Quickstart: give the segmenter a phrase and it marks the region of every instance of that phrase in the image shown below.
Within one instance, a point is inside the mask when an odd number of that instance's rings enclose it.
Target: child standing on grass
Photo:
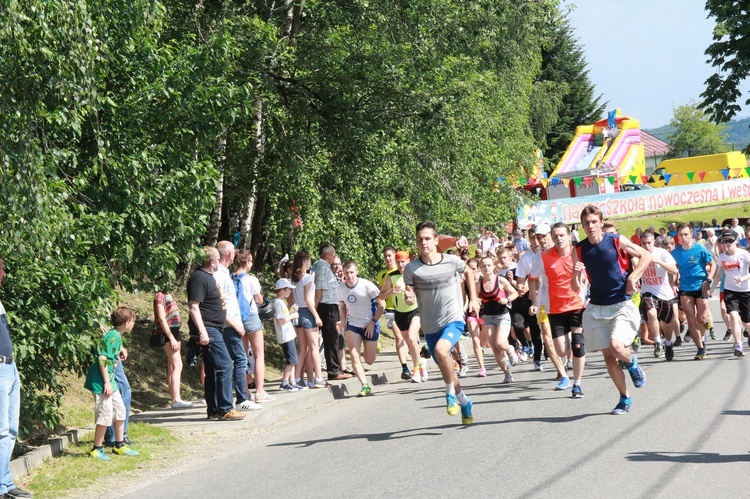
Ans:
[[[115,435],[115,445],[112,452],[119,455],[135,456],[140,454],[136,451],[131,449],[124,443],[124,423],[126,412],[122,397],[114,376],[115,363],[120,362],[119,356],[122,349],[122,333],[131,332],[135,322],[135,314],[132,309],[125,307],[118,307],[111,316],[113,328],[102,337],[97,347],[97,359],[90,367],[86,376],[85,387],[93,393],[95,398],[95,421],[96,425],[94,443],[94,448],[89,455],[96,459],[106,461],[111,459],[104,452],[102,446],[106,430],[110,425],[114,425]]]
[[[295,344],[296,333],[292,321],[299,317],[296,304],[293,305],[291,311],[288,306],[287,299],[291,294],[291,290],[296,287],[287,279],[283,278],[277,281],[275,287],[277,296],[273,303],[275,315],[274,324],[277,340],[281,346],[286,360],[280,390],[285,391],[297,391],[302,388],[294,383],[294,371],[298,362]]]

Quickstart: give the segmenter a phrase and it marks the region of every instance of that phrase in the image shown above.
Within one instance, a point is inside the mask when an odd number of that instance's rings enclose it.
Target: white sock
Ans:
[[[576,379],[572,380],[572,382],[573,386],[577,386],[580,385],[580,380],[574,380]]]
[[[455,391],[454,384],[453,382],[449,383],[446,383],[446,393],[447,395],[451,394],[455,395]]]
[[[463,390],[456,395],[459,403],[461,406],[465,406],[469,401],[468,396],[467,398]]]

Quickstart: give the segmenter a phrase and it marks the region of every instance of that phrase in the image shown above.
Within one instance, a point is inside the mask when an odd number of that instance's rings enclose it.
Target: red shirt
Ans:
[[[548,282],[550,305],[549,314],[559,314],[575,310],[579,310],[584,308],[582,300],[578,292],[572,290],[571,286],[571,282],[573,270],[572,255],[572,249],[567,256],[559,256],[556,247],[543,252],[541,256]]]

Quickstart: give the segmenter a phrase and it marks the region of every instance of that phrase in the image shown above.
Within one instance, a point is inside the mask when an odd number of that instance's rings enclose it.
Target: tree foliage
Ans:
[[[53,427],[61,388],[56,377],[61,370],[83,371],[89,361],[89,345],[117,298],[116,288],[148,292],[171,285],[178,265],[188,261],[212,222],[217,233],[226,235],[230,212],[244,211],[242,244],[255,252],[258,263],[280,253],[331,241],[342,255],[373,268],[382,245],[411,246],[417,221],[433,218],[444,233],[472,232],[478,225],[497,226],[514,217],[519,197],[511,186],[497,179],[525,177],[534,160],[534,149],[568,119],[572,122],[597,108],[576,44],[558,44],[556,62],[569,50],[576,53],[571,63],[543,63],[556,34],[557,1],[427,0],[420,2],[348,0],[247,1],[85,0],[12,0],[0,6],[0,88],[2,175],[5,202],[0,208],[0,252],[11,272],[1,293],[10,315],[24,384],[24,431],[35,421]]]
[[[727,146],[722,135],[724,129],[724,125],[712,123],[706,113],[698,107],[697,103],[691,101],[684,105],[674,108],[670,124],[675,130],[666,137],[671,146],[671,150],[667,157],[674,158],[711,154],[727,151]]]

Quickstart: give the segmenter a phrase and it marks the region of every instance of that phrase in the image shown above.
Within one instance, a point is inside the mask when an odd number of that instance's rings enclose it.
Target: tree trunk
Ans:
[[[224,178],[223,170],[220,170],[220,175],[215,194],[215,205],[210,217],[208,226],[206,244],[210,246],[215,246],[218,242],[218,238],[222,223],[222,216],[221,218],[223,202]]]
[[[253,238],[253,232],[252,228],[256,210],[256,201],[257,181],[259,168],[265,156],[265,136],[262,125],[263,119],[263,101],[260,97],[256,102],[255,111],[253,118],[253,125],[255,136],[256,155],[252,163],[253,177],[243,219],[241,223],[241,231],[239,247],[246,250],[252,248]]]

